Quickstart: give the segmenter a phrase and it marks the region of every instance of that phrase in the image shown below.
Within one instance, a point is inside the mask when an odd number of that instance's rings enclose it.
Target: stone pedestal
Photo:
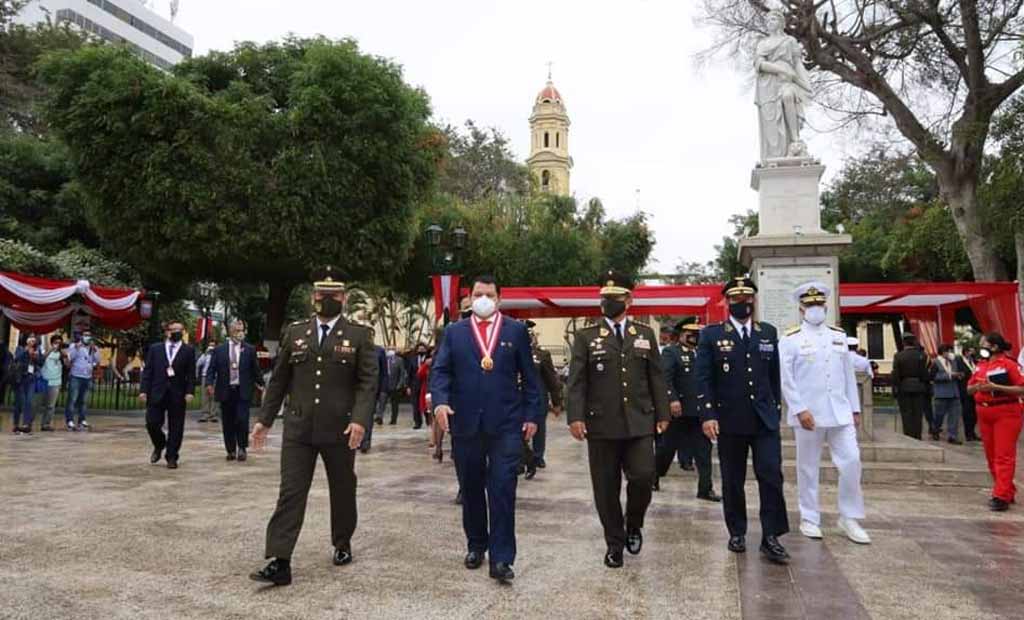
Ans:
[[[820,226],[819,182],[825,168],[815,160],[807,158],[769,160],[752,171],[751,186],[759,193],[759,230],[756,236],[742,239],[739,244],[740,260],[749,270],[759,289],[756,318],[784,330],[798,323],[799,315],[792,293],[798,285],[813,280],[820,281],[838,291],[838,253],[853,241],[850,235],[827,233]],[[832,294],[828,306],[829,322],[837,324],[839,315],[838,294]]]
[[[866,373],[857,373],[857,382],[860,395],[861,419],[861,424],[858,430],[858,438],[860,442],[870,442],[874,439],[873,416],[873,401],[872,378]]]

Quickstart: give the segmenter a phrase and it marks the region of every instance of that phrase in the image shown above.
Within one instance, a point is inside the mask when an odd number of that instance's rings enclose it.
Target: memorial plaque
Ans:
[[[779,330],[780,335],[787,329],[798,324],[800,320],[797,303],[793,298],[793,293],[798,285],[811,281],[818,281],[828,285],[835,292],[835,280],[832,269],[826,265],[816,265],[784,266],[779,265],[763,266],[757,271],[757,284],[759,292],[757,298],[757,314],[758,320],[772,324]],[[834,294],[829,298],[827,323],[836,324],[837,320],[836,298]]]

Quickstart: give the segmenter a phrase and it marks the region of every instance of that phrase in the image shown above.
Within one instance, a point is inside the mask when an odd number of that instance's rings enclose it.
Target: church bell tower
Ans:
[[[568,143],[570,122],[562,97],[553,84],[549,70],[547,83],[537,96],[529,121],[531,132],[531,149],[527,164],[541,191],[563,196],[570,196],[570,173],[573,163],[568,150]]]

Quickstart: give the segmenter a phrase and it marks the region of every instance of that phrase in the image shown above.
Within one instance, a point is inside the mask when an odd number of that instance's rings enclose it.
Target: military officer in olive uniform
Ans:
[[[629,320],[627,314],[632,301],[632,283],[622,275],[610,272],[602,279],[601,306],[603,318],[595,325],[580,330],[574,338],[568,383],[567,410],[571,433],[576,440],[587,440],[590,469],[596,507],[603,527],[607,550],[604,560],[606,566],[617,569],[623,565],[623,547],[636,556],[642,550],[644,517],[652,496],[651,484],[655,474],[655,457],[652,437],[666,429],[670,421],[668,394],[661,366],[656,335],[650,327]],[[622,473],[627,478],[627,505],[624,517],[620,501]]]
[[[680,335],[679,345],[671,345],[665,348],[662,354],[662,360],[669,392],[670,410],[673,417],[668,429],[661,437],[661,443],[656,452],[658,477],[664,477],[671,466],[673,457],[680,448],[694,459],[699,476],[697,498],[712,502],[718,502],[722,499],[714,492],[711,473],[711,443],[703,433],[697,399],[697,386],[695,370],[696,352],[701,326],[695,316],[677,323],[675,329]],[[660,490],[660,484],[656,481],[654,490]]]
[[[746,551],[747,518],[744,487],[749,453],[753,454],[753,466],[759,489],[762,538],[760,550],[769,561],[787,564],[789,556],[777,537],[790,531],[783,492],[782,457],[780,431],[781,398],[780,367],[777,330],[772,325],[752,320],[757,287],[749,277],[738,277],[726,283],[722,291],[729,304],[729,320],[706,327],[701,333],[696,356],[697,400],[705,433],[712,442],[717,442],[721,468],[724,516],[730,536],[728,549],[740,554]]]
[[[357,522],[356,497],[355,452],[371,422],[375,402],[379,369],[377,357],[368,328],[347,321],[342,315],[345,299],[345,285],[336,279],[334,269],[326,268],[314,287],[312,301],[316,316],[292,324],[283,332],[280,350],[250,442],[256,450],[263,447],[270,429],[286,395],[289,400],[285,413],[281,457],[281,482],[277,507],[268,525],[265,557],[274,559],[264,569],[250,576],[253,580],[282,585],[291,583],[290,559],[303,522],[307,498],[318,456],[323,460],[327,475],[330,495],[332,540],[335,566],[349,564],[353,558],[350,543]]]
[[[557,417],[561,414],[562,400],[562,385],[554,366],[551,353],[541,348],[535,331],[536,323],[531,320],[526,320],[525,324],[529,330],[534,364],[538,369],[541,380],[541,388],[540,401],[542,409],[538,430],[532,440],[532,461],[526,464],[526,480],[534,479],[538,468],[542,469],[547,466],[544,458],[546,446],[546,422],[549,409]]]

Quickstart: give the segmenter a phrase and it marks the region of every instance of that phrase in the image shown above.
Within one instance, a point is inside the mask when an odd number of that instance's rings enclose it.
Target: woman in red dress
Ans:
[[[1010,346],[1000,333],[992,332],[982,338],[979,352],[981,359],[968,384],[968,393],[973,395],[977,408],[978,423],[990,471],[995,482],[989,506],[992,511],[1005,511],[1015,500],[1015,486],[1013,481],[1015,473],[1017,444],[1024,420],[1024,375],[1016,361],[1009,356]]]
[[[432,363],[432,355],[428,353],[427,357],[417,370],[417,377],[420,387],[419,402],[421,410],[425,412],[427,425],[430,429],[430,439],[428,445],[434,449],[433,457],[440,462],[443,457],[442,443],[444,434],[439,425],[435,424],[432,412],[432,403],[430,402],[429,381],[430,367]]]

